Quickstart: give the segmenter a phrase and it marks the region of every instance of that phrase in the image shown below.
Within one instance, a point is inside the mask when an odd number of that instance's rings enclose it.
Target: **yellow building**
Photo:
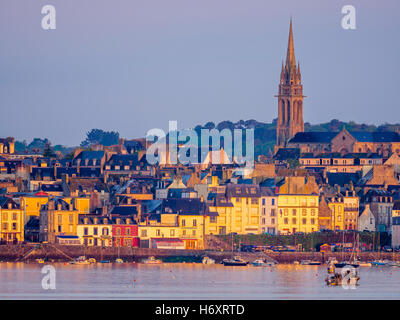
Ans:
[[[278,234],[289,234],[299,232],[307,233],[317,231],[319,230],[318,218],[319,214],[318,210],[319,206],[318,186],[315,182],[314,177],[296,177],[285,177],[285,183],[279,188],[278,203]]]
[[[357,230],[358,228],[359,205],[359,198],[355,192],[353,188],[350,189],[342,192],[343,197],[344,209],[344,229],[347,230]]]
[[[206,235],[223,235],[228,234],[233,232],[234,224],[234,207],[232,203],[225,198],[225,196],[218,196],[209,203],[209,211],[218,213],[215,215],[210,217],[210,221],[206,229]]]
[[[39,241],[46,241],[50,243],[56,243],[58,235],[64,236],[77,235],[78,215],[78,211],[74,209],[73,205],[68,204],[68,203],[61,199],[57,198],[58,199],[51,199],[47,204],[42,207],[40,214],[40,222]]]
[[[0,242],[9,243],[16,243],[24,241],[24,216],[23,211],[17,203],[13,199],[6,197],[0,197]]]
[[[330,209],[331,209],[332,217],[331,222],[332,220],[332,230],[344,230],[344,205],[343,198],[339,193],[338,195],[332,196],[331,197],[327,196],[326,197],[327,202]]]
[[[47,204],[49,200],[49,196],[42,192],[39,192],[32,196],[25,196],[21,197],[21,209],[23,209],[25,216],[25,222],[29,220],[31,216],[39,217],[42,205]],[[79,214],[90,214],[90,198],[82,197],[64,197],[60,198],[70,205],[72,204]]]
[[[68,204],[72,204],[76,211],[77,209],[78,213],[79,214],[89,214],[90,212],[90,198],[88,197],[63,197],[62,199],[68,203]]]
[[[179,237],[185,242],[185,249],[204,249],[204,236],[209,232],[210,220],[210,215],[207,213],[203,215],[203,214],[180,213],[178,216],[178,224],[179,222],[181,236]]]
[[[319,203],[318,195],[294,194],[296,195],[284,194],[279,194],[278,199],[278,234],[289,234],[299,232],[308,233],[320,230],[319,229],[318,220],[318,209]]]
[[[39,217],[40,213],[41,206],[47,204],[49,197],[46,195],[37,195],[29,196],[25,196],[21,197],[21,208],[24,212],[26,221],[28,221],[32,216],[35,217]]]
[[[180,227],[179,229],[177,214],[161,214],[160,217],[160,221],[154,220],[149,220],[145,222],[141,222],[138,226],[138,235],[140,239],[140,247],[151,247],[151,239],[158,238],[166,238],[175,239],[180,237]]]
[[[81,244],[87,246],[94,246],[109,247],[113,245],[112,236],[112,226],[108,218],[104,217],[89,217],[81,216],[79,219],[79,223],[77,226],[77,235]]]

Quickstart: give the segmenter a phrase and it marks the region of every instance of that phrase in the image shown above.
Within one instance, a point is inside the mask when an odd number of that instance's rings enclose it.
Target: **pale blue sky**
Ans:
[[[300,62],[306,99],[304,103],[304,120],[313,123],[324,122],[335,118],[369,123],[400,122],[399,87],[400,63],[399,27],[400,23],[400,2],[396,0],[275,0],[74,0],[0,0],[0,104],[1,108],[0,137],[12,136],[30,141],[34,137],[48,137],[54,144],[77,145],[91,127],[119,131],[122,137],[132,138],[142,136],[151,128],[167,128],[169,120],[178,120],[179,128],[190,127],[212,121],[252,119],[268,123],[277,116],[277,93],[281,62],[285,58],[290,16],[293,16],[294,38],[296,58]],[[41,29],[41,7],[47,4],[55,5],[57,12],[57,30],[47,31]],[[341,7],[348,4],[354,5],[357,11],[357,30],[345,30],[341,28]]]

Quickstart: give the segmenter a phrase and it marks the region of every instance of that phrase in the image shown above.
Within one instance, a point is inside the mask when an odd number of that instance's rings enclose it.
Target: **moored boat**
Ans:
[[[241,258],[236,256],[231,259],[225,259],[221,262],[225,265],[223,266],[247,266],[249,262]]]
[[[372,262],[372,265],[377,266],[387,266],[389,262],[390,261],[384,260],[376,260]]]
[[[69,262],[69,264],[78,265],[87,265],[91,264],[90,260],[88,260],[85,256],[81,256],[79,257],[74,260]]]
[[[206,256],[202,259],[202,264],[214,264],[215,262],[215,260],[210,258]]]
[[[120,263],[118,264],[123,263],[123,260],[119,258],[118,257],[115,261],[115,263]]]
[[[313,260],[303,260],[299,263],[302,265],[321,265],[321,262]]]
[[[143,260],[142,263],[147,264],[161,264],[162,262],[162,260],[158,259],[157,260],[154,256],[150,256],[149,258]]]
[[[332,286],[346,285],[355,286],[357,285],[360,278],[357,271],[358,265],[354,266],[355,265],[340,264],[332,264],[328,268],[328,275],[325,280],[327,285]],[[339,271],[341,272],[336,272],[336,265],[338,265],[337,269],[343,269]],[[348,270],[343,270],[344,267]]]
[[[252,265],[257,267],[259,266],[263,267],[272,266],[276,265],[276,263],[268,261],[262,259],[258,259],[254,261],[253,260]]]

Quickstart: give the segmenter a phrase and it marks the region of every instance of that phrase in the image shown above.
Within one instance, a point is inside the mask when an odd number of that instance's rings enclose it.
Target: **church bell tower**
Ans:
[[[290,20],[290,26],[287,53],[285,66],[282,64],[280,79],[278,98],[278,111],[277,134],[277,139],[276,150],[280,147],[285,147],[288,141],[298,132],[304,132],[303,111],[303,88],[301,80],[300,65],[296,66],[293,37],[292,20]]]

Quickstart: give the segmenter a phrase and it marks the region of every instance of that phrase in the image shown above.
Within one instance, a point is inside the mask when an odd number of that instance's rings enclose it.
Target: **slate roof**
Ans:
[[[330,143],[333,138],[339,133],[337,132],[299,132],[288,142],[291,143]]]
[[[191,198],[187,199],[185,198],[183,199],[163,199],[162,206],[162,213],[167,213],[190,214],[201,214],[205,212],[205,205],[200,199],[196,198]]]
[[[300,155],[300,149],[298,148],[280,148],[277,152],[274,157],[275,160],[280,160],[295,159],[295,160],[299,159]]]
[[[327,178],[328,182],[332,187],[336,184],[340,186],[344,186],[346,184],[350,184],[351,180],[355,185],[359,179],[359,174],[355,173],[337,173],[327,172]]]
[[[118,215],[125,216],[136,215],[137,213],[137,208],[134,206],[115,206],[111,212],[112,215]]]
[[[351,135],[360,142],[400,142],[400,135],[396,132],[350,132]]]

